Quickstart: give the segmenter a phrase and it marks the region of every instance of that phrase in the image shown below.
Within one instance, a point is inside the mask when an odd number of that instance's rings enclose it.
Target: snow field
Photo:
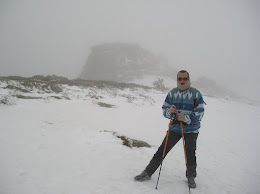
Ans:
[[[152,105],[139,103],[133,104],[120,100],[105,98],[104,102],[114,104],[115,108],[105,108],[86,100],[51,100],[47,102],[43,100],[19,100],[15,106],[0,106],[0,152],[1,156],[0,167],[0,193],[7,194],[58,194],[127,193],[131,194],[156,193],[188,193],[188,189],[186,184],[184,155],[181,140],[172,150],[164,161],[158,189],[155,190],[158,174],[157,170],[150,181],[144,182],[134,182],[133,177],[141,172],[148,163],[162,141],[167,130],[169,120],[163,117],[161,108],[165,95],[152,93],[150,94],[156,103]],[[207,104],[197,144],[198,176],[196,180],[198,187],[191,193],[242,193],[259,193],[260,173],[259,164],[260,158],[257,154],[260,145],[258,138],[260,134],[257,123],[260,118],[259,107],[228,100],[205,97]],[[153,148],[130,148],[123,146],[121,140],[104,130],[113,131],[131,138],[143,140],[151,144]]]

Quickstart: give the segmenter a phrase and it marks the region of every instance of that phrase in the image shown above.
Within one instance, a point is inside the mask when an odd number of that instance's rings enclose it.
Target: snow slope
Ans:
[[[92,194],[109,193],[113,194],[176,193],[189,193],[186,185],[184,157],[183,153],[182,142],[178,143],[168,155],[163,164],[158,190],[155,190],[158,173],[157,170],[150,181],[144,182],[134,182],[133,177],[141,172],[148,163],[160,144],[167,130],[169,120],[162,116],[161,106],[167,93],[153,90],[133,90],[114,91],[117,95],[112,95],[108,91],[95,89],[95,96],[102,96],[102,98],[94,99],[87,96],[91,90],[74,87],[67,87],[67,94],[74,95],[73,100],[57,100],[48,98],[41,100],[16,100],[15,106],[0,105],[0,153],[1,157],[0,164],[0,194]],[[259,184],[260,180],[260,157],[257,153],[260,146],[259,138],[260,134],[257,121],[260,120],[260,107],[223,99],[204,97],[207,104],[198,140],[197,155],[198,168],[197,187],[192,193],[203,193],[207,194],[232,193],[240,194],[249,193],[255,194],[260,192]],[[122,141],[104,130],[114,131],[132,138],[145,141],[152,145],[152,148],[129,148],[122,145]],[[113,104],[113,108],[100,107],[97,102]],[[0,94],[7,95],[7,91],[1,87]],[[69,90],[74,90],[70,94]]]

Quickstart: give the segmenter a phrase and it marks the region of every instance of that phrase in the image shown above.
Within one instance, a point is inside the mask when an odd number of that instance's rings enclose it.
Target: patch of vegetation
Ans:
[[[22,85],[26,88],[28,88],[32,89],[35,88],[33,87],[38,88],[39,82],[32,81],[28,80],[21,82],[21,86]]]
[[[127,102],[132,103],[136,98],[136,97],[124,94],[120,96],[127,98],[125,99],[127,99]]]
[[[101,81],[89,80],[77,79],[73,79],[75,80],[70,80],[66,83],[71,86],[75,85],[75,86],[92,87],[96,87],[101,89],[104,88],[118,88],[116,89],[136,88],[151,89],[151,87],[140,85],[132,83],[122,83],[110,81]]]
[[[165,80],[158,78],[158,80],[153,82],[154,87],[157,89],[162,90],[166,90],[167,89],[164,84],[163,81]]]
[[[59,96],[49,96],[52,98],[59,99],[59,100],[63,98]]]
[[[94,94],[89,94],[91,95],[87,95],[85,96],[90,96],[90,98],[98,100],[98,99],[102,99],[103,97],[102,96],[98,96]]]
[[[4,88],[9,89],[20,91],[24,93],[30,93],[30,91],[25,89],[22,89],[22,88],[11,85],[8,85],[8,86]]]
[[[26,96],[20,95],[16,95],[17,98],[24,99],[44,99],[42,97],[38,97]]]
[[[113,105],[100,102],[98,102],[98,105],[101,107],[109,108],[113,108],[115,106]]]
[[[8,105],[12,105],[16,104],[16,103],[13,97],[11,96],[0,96],[0,104]]]
[[[5,81],[7,82],[11,80],[18,81],[23,85],[26,87],[30,88],[34,86],[37,88],[41,85],[46,85],[44,86],[49,87],[51,85],[66,84],[70,86],[95,87],[100,88],[111,88],[124,89],[128,88],[133,89],[137,88],[148,89],[153,89],[150,87],[136,84],[132,83],[123,83],[111,81],[99,81],[91,80],[77,79],[69,80],[68,78],[60,76],[52,75],[53,76],[47,75],[49,76],[36,75],[36,76],[25,78],[27,77],[15,76],[0,77],[0,80]]]

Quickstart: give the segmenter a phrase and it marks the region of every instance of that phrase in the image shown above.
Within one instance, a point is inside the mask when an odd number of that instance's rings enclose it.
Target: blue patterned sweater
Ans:
[[[179,88],[175,89],[175,91],[172,97],[172,92],[173,90],[169,92],[166,98],[162,107],[164,117],[169,118],[170,120],[170,116],[169,109],[171,105],[175,105],[176,107],[176,113],[181,112],[185,115],[185,119],[183,127],[183,132],[186,133],[198,133],[199,131],[200,126],[200,122],[204,114],[204,103],[203,98],[201,94],[197,89],[196,92],[196,102],[194,106],[194,103],[193,96],[191,87],[185,91],[182,92]],[[180,123],[176,122],[177,118],[176,119],[174,114],[173,119],[174,121],[171,126],[171,130],[178,133],[181,133]]]

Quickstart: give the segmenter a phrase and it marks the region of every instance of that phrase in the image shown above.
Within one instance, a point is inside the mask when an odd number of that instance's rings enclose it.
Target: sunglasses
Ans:
[[[187,77],[183,78],[180,77],[176,79],[179,81],[183,81],[181,80],[186,81],[190,78],[185,78]]]

